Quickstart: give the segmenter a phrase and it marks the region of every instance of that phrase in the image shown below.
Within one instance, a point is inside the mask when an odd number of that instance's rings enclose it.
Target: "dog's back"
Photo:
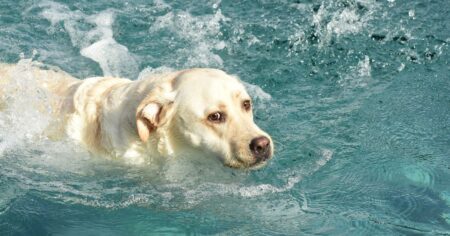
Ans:
[[[8,64],[0,63],[0,113],[6,109],[14,109],[10,103],[14,100],[19,99],[24,96],[34,96],[28,92],[32,91],[38,91],[37,93],[45,94],[45,99],[44,103],[51,106],[51,116],[55,116],[55,124],[50,124],[48,131],[47,136],[60,137],[63,135],[64,124],[67,119],[67,114],[73,112],[74,108],[72,96],[75,92],[81,83],[81,81],[61,70],[56,68],[47,68],[37,63],[26,60],[23,60],[16,64]],[[49,113],[44,104],[37,104],[36,109],[45,113]]]
[[[38,64],[33,62],[25,61],[26,62],[19,61],[19,64],[8,64],[0,63],[0,98],[8,92],[6,90],[13,82],[17,84],[20,83],[19,79],[27,78],[28,82],[32,82],[32,84],[57,96],[66,97],[74,92],[81,82],[75,78],[62,70],[55,68],[45,68]]]

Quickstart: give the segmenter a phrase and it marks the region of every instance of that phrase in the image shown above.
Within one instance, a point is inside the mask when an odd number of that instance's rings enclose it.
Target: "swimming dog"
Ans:
[[[252,101],[241,81],[236,77],[217,69],[197,68],[151,75],[138,80],[110,77],[94,77],[80,80],[59,69],[52,69],[29,65],[27,69],[38,82],[40,86],[52,95],[53,115],[63,124],[61,132],[76,140],[91,152],[99,155],[117,158],[124,158],[127,162],[137,164],[145,162],[146,158],[187,156],[192,155],[200,155],[206,158],[217,158],[226,166],[242,169],[256,169],[265,165],[273,155],[274,146],[271,137],[254,123],[252,109]],[[14,79],[14,75],[22,70],[20,65],[0,64],[0,96],[2,86]]]

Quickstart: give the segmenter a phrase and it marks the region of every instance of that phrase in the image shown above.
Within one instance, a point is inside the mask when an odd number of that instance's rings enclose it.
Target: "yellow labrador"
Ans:
[[[63,121],[64,133],[83,144],[90,152],[112,157],[120,157],[131,163],[142,163],[148,158],[179,156],[200,155],[210,158],[218,158],[224,165],[235,168],[252,169],[262,167],[273,154],[273,143],[269,135],[260,129],[253,121],[252,102],[242,83],[237,78],[217,69],[191,69],[154,75],[135,81],[121,78],[105,77],[96,77],[79,80],[62,71],[30,66],[29,71],[42,87],[49,91],[56,98],[53,105],[57,118]],[[19,66],[0,64],[0,96],[2,83],[12,80]]]

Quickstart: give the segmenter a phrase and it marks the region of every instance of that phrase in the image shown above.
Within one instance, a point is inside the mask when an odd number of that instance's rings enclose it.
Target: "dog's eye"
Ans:
[[[209,115],[208,116],[208,120],[212,122],[219,123],[221,123],[225,121],[225,114],[221,112],[215,112]]]
[[[249,111],[251,108],[251,101],[249,100],[245,100],[242,104],[242,105],[244,109],[244,110]]]

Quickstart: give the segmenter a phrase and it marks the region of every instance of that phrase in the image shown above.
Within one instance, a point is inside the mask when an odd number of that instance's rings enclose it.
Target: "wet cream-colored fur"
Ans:
[[[244,108],[242,103],[251,99],[243,85],[237,78],[217,69],[193,69],[153,75],[134,81],[122,78],[104,77],[96,77],[79,80],[58,69],[45,69],[35,66],[27,66],[25,70],[19,65],[0,64],[0,99],[6,84],[14,80],[14,76],[25,71],[38,81],[40,86],[52,95],[53,116],[63,124],[61,131],[85,146],[91,153],[114,158],[123,158],[130,163],[139,164],[154,158],[198,156],[220,160],[224,165],[236,168],[256,168],[264,165],[266,161],[257,163],[248,146],[253,138],[262,136],[271,137],[254,123],[252,111]],[[216,111],[225,116],[225,121],[220,123],[212,122],[208,117]],[[0,100],[0,110],[8,104]],[[273,146],[270,154],[271,158],[273,150]]]

